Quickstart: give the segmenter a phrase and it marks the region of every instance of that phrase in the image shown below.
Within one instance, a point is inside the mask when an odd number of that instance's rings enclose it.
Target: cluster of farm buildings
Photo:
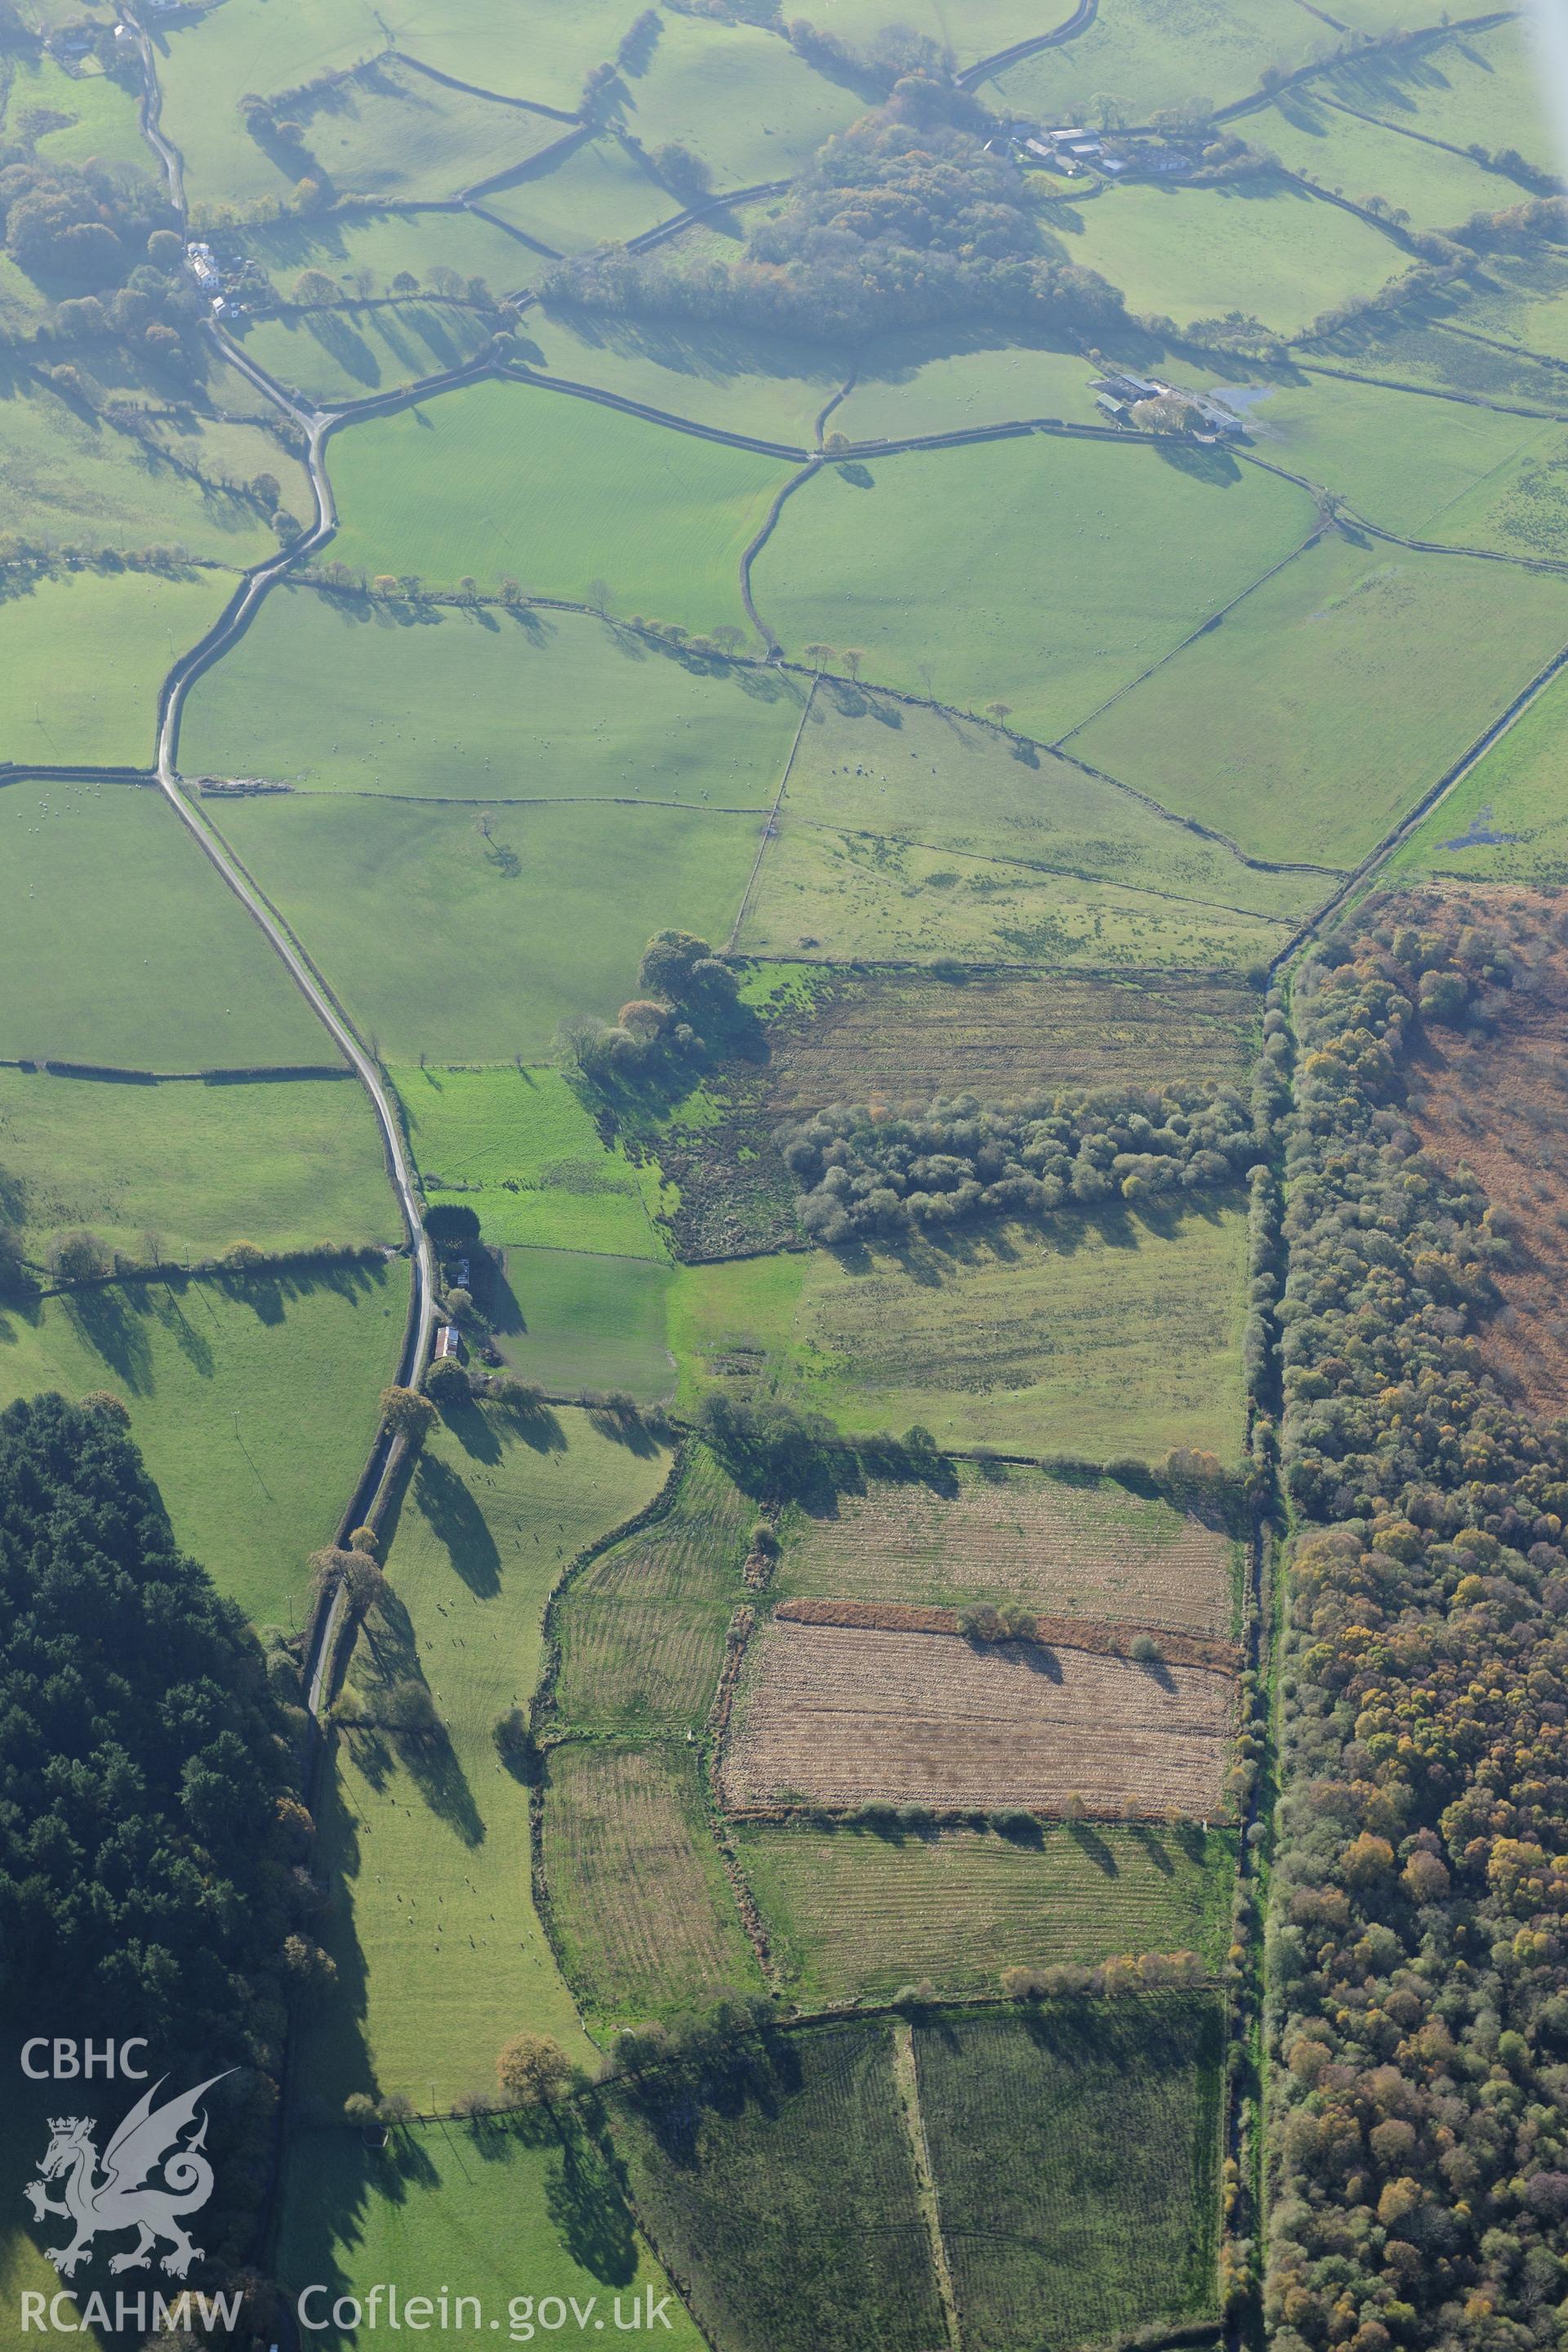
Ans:
[[[1203,439],[1233,438],[1245,431],[1241,418],[1224,402],[1207,394],[1185,389],[1161,379],[1152,379],[1118,369],[1091,380],[1098,407],[1115,423],[1130,422],[1134,409],[1145,402],[1173,400],[1193,412],[1202,427],[1196,437]]]

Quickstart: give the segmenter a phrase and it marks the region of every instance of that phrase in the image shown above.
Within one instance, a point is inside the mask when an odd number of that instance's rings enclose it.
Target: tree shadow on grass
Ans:
[[[153,1352],[145,1304],[135,1291],[104,1285],[66,1294],[60,1303],[65,1318],[81,1345],[98,1357],[133,1396],[149,1393],[153,1387]]]
[[[1067,1824],[1068,1834],[1084,1855],[1107,1876],[1113,1878],[1120,1876],[1120,1868],[1113,1850],[1091,1822],[1074,1820]]]
[[[426,1453],[421,1456],[415,1480],[415,1500],[438,1542],[444,1547],[454,1572],[479,1599],[494,1598],[500,1591],[500,1554],[477,1501],[451,1465]]]
[[[1153,1868],[1162,1875],[1168,1878],[1173,1875],[1174,1864],[1158,1832],[1151,1822],[1140,1821],[1129,1824],[1130,1835],[1143,1851]]]

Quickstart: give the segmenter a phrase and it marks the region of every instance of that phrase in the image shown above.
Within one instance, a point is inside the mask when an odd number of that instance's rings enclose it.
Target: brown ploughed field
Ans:
[[[1234,1680],[1211,1667],[1155,1664],[1020,1642],[982,1646],[954,1635],[773,1620],[760,1634],[747,1658],[720,1767],[721,1796],[731,1810],[769,1809],[798,1800],[847,1808],[876,1801],[952,1809],[1022,1808],[1061,1813],[1076,1795],[1090,1813],[1215,1815],[1221,1809]]]

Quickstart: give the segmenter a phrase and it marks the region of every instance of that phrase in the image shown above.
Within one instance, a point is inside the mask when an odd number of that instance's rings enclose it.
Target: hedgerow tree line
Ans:
[[[1486,1365],[1485,1332],[1512,1248],[1503,1220],[1467,1169],[1444,1167],[1424,1151],[1402,1106],[1405,1071],[1427,1024],[1491,1030],[1531,976],[1531,951],[1520,936],[1425,900],[1384,905],[1307,961],[1295,989],[1302,1060],[1289,1167],[1289,1276],[1282,1306],[1286,1481],[1305,1528],[1289,1570],[1279,1860],[1272,1917],[1271,2226],[1264,2307],[1278,2352],[1326,2346],[1513,2348],[1562,2342],[1568,2325],[1568,1424],[1538,1421],[1503,1391]]]

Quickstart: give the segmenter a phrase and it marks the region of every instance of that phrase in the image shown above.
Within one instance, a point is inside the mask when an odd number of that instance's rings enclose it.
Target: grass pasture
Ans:
[[[740,1857],[793,1998],[805,2005],[889,1997],[900,1986],[929,1977],[945,1997],[994,1991],[999,1970],[1016,1964],[1092,1963],[1121,1953],[1194,1949],[1216,1963],[1228,1935],[1236,1853],[1233,1832],[1149,1823],[1051,1825],[1038,1845],[1026,1845],[984,1831],[949,1829],[894,1838],[851,1828],[826,1829],[754,1822],[735,1825]]]
[[[1305,331],[1313,318],[1351,299],[1370,296],[1410,265],[1406,250],[1356,215],[1318,198],[1280,173],[1219,188],[1129,184],[1079,208],[1076,233],[1064,228],[1059,240],[1065,257],[1096,269],[1124,293],[1129,310],[1173,315],[1180,324],[1240,309],[1287,338]]]
[[[357,294],[361,272],[370,272],[372,296],[385,296],[395,276],[408,270],[428,289],[437,269],[456,269],[464,279],[480,277],[497,296],[518,285],[532,266],[529,250],[503,228],[469,209],[331,213],[298,215],[245,230],[244,248],[286,297],[297,274],[308,268],[321,270]]]
[[[719,193],[792,176],[803,169],[827,138],[865,111],[864,96],[812,70],[780,37],[753,26],[672,12],[666,14],[644,70],[623,73],[618,124],[651,151],[671,142],[685,145],[709,168],[710,188]]]
[[[1239,1360],[1246,1219],[1226,1206],[1158,1231],[1133,1219],[1075,1220],[1055,1231],[1005,1226],[963,1237],[952,1250],[842,1259],[826,1252],[677,1269],[669,1301],[669,1338],[682,1369],[682,1404],[715,1380],[742,1394],[776,1385],[857,1432],[921,1423],[943,1444],[984,1444],[1027,1453],[1068,1450],[1098,1459],[1127,1450],[1152,1458],[1175,1444],[1196,1444],[1234,1458],[1243,1421]]]
[[[795,1509],[787,1520],[773,1588],[778,1593],[959,1607],[978,1601],[1198,1633],[1227,1633],[1238,1579],[1237,1548],[1226,1534],[1112,1481],[1070,1479],[1001,1463],[958,1466],[955,1494],[917,1486],[873,1484],[862,1494],[843,1494],[826,1514]]]
[[[308,1554],[331,1539],[377,1431],[379,1391],[393,1375],[403,1341],[409,1289],[406,1262],[267,1272],[247,1281],[143,1281],[85,1291],[0,1311],[0,1401],[55,1388],[70,1397],[109,1389],[127,1404],[132,1434],[163,1497],[178,1540],[256,1622],[303,1627],[308,1612]]]
[[[410,202],[444,200],[531,159],[571,129],[551,115],[453,88],[397,58],[377,58],[298,110],[306,171],[341,194]]]
[[[1494,211],[1514,200],[1510,183],[1484,169],[1472,157],[1373,121],[1331,102],[1336,82],[1331,76],[1321,84],[1299,86],[1286,92],[1266,111],[1246,118],[1242,135],[1278,156],[1289,170],[1328,190],[1340,190],[1363,207],[1372,196],[1407,212],[1415,226],[1439,230],[1458,226],[1476,211]]]
[[[394,390],[465,364],[489,338],[490,329],[484,313],[458,304],[413,299],[371,305],[327,306],[247,322],[243,343],[250,359],[285,385],[322,404],[346,404]]]
[[[998,331],[977,327],[918,331],[879,340],[863,354],[848,395],[834,412],[828,425],[857,442],[1050,416],[1065,421],[1097,424],[1104,421],[1089,386],[1096,370],[1079,352],[1053,347],[1024,331],[1014,341]]]
[[[664,2343],[683,2352],[701,2352],[701,2339],[637,2229],[605,2153],[574,2120],[533,2129],[516,2119],[468,2124],[446,2119],[401,2127],[382,2151],[366,2150],[363,2134],[342,2126],[298,2130],[289,2140],[277,2268],[280,2283],[294,2296],[313,2284],[326,2289],[306,2306],[322,2321],[317,2341],[330,2352],[353,2345],[356,2334],[331,2326],[331,2308],[343,2295],[367,2300],[373,2285],[396,2281],[402,2301],[430,2288],[432,2300],[449,2286],[458,2325],[480,2326],[456,2298],[477,2297],[481,2312],[529,2324],[520,2289],[532,2306],[555,2295],[604,2310],[600,2326],[612,2324],[617,2296],[624,2317],[638,2301],[666,2302]],[[437,2342],[457,2340],[437,2324]]]
[[[703,1447],[694,1447],[684,1464],[678,1489],[662,1517],[587,1566],[563,1594],[555,1615],[561,1661],[552,1696],[555,1714],[568,1730],[637,1736],[678,1735],[700,1728],[712,1701],[723,1661],[725,1631],[745,1591],[742,1577],[754,1511]]]
[[[438,1069],[428,1065],[395,1073],[426,1200],[464,1202],[479,1213],[484,1237],[490,1245],[521,1244],[659,1260],[668,1255],[662,1234],[653,1222],[662,1206],[658,1168],[628,1160],[621,1145],[605,1145],[591,1117],[558,1069]]]
[[[1487,255],[1485,268],[1468,287],[1463,307],[1452,313],[1456,324],[1521,345],[1524,350],[1568,362],[1568,255],[1553,246],[1537,244],[1519,252],[1501,251]]]
[[[1482,560],[1431,555],[1327,538],[1246,602],[1231,617],[1073,736],[1072,750],[1173,808],[1219,828],[1255,855],[1353,865],[1474,740],[1568,638],[1568,581]]]
[[[95,58],[80,61],[68,69],[52,56],[16,49],[5,58],[8,85],[0,95],[0,128],[8,141],[23,142],[25,117],[41,110],[57,119],[55,126],[35,136],[32,149],[44,163],[79,167],[90,160],[128,166],[144,173],[149,168],[149,152],[141,132],[134,93],[102,72]]]
[[[656,2015],[683,2012],[731,1992],[759,1992],[763,1981],[703,1811],[698,1752],[685,1745],[637,1747],[570,1741],[550,1751],[543,1814],[542,1863],[553,1936],[566,1978],[591,2024],[602,2032]]]
[[[342,1735],[321,1806],[318,1866],[335,1885],[324,1937],[339,1966],[336,1991],[304,2035],[305,2078],[330,2113],[351,2090],[375,2086],[447,2108],[461,2092],[490,2086],[500,2045],[520,2029],[549,2032],[577,2058],[590,2054],[531,1901],[529,1790],[499,1761],[490,1733],[501,1713],[528,1702],[539,1675],[542,1616],[552,1586],[579,1549],[646,1506],[667,1474],[668,1456],[657,1447],[634,1452],[573,1411],[519,1419],[472,1405],[449,1414],[424,1449],[384,1557],[394,1599],[375,1615],[352,1670],[373,1714],[380,1683],[411,1675],[426,1683],[444,1730],[435,1742],[398,1748],[374,1728]]]
[[[308,479],[297,459],[257,427],[199,418],[118,424],[48,386],[36,383],[0,403],[0,492],[10,530],[32,541],[134,551],[172,543],[200,558],[238,568],[276,551],[277,541],[257,500],[243,487],[259,472],[270,473],[280,485],[283,504],[301,520],[313,512]],[[65,587],[78,591],[110,575],[76,572],[41,585],[36,594]],[[132,588],[153,583],[150,574],[121,574],[118,580],[122,603]],[[148,682],[149,698],[156,695],[157,670]]]
[[[769,1024],[769,1109],[778,1118],[842,1101],[896,1099],[969,1087],[984,1098],[1058,1085],[1160,1084],[1174,1072],[1234,1083],[1247,1068],[1258,998],[1241,984],[1154,973],[1132,982],[1062,973],[1031,978],[971,973],[960,981],[835,975],[806,1010],[777,1015]]]
[[[771,806],[799,719],[804,687],[774,671],[702,660],[589,614],[396,603],[281,586],[269,594],[245,636],[194,688],[182,722],[181,756],[189,772],[261,776],[307,791],[347,791],[458,799],[659,801],[763,811]]]
[[[151,767],[153,763],[159,688],[175,656],[197,641],[218,617],[237,583],[230,572],[190,569],[177,574],[76,569],[24,578],[0,603],[0,756],[19,764]]]
[[[1477,142],[1491,151],[1512,147],[1539,167],[1550,170],[1557,163],[1556,142],[1541,93],[1543,65],[1525,20],[1511,18],[1474,31],[1466,30],[1426,43],[1350,60],[1337,69],[1327,86],[1365,112],[1389,123],[1462,149]],[[1497,199],[1485,207],[1494,211],[1516,201],[1506,180],[1497,182]]]
[[[738,587],[740,558],[788,470],[785,463],[721,446],[557,394],[490,380],[362,426],[333,444],[333,471],[342,524],[333,552],[369,572],[415,572],[429,583],[453,587],[466,574],[515,573],[526,590],[587,604],[606,585],[608,606],[621,615],[640,611],[700,631],[743,619]]]
[[[736,943],[744,954],[818,956],[839,962],[861,956],[916,964],[951,959],[979,963],[1035,962],[1071,966],[1247,971],[1268,962],[1285,943],[1292,926],[1287,921],[1021,864],[799,823],[785,814],[772,838]],[[1309,901],[1323,892],[1308,885]]]
[[[322,1065],[337,1058],[329,1037],[270,948],[158,792],[149,787],[23,778],[0,789],[0,1057],[61,1060],[113,1067],[169,1072]]]
[[[619,807],[608,818],[591,803],[491,811],[405,800],[369,803],[324,794],[232,801],[222,805],[223,831],[390,1062],[543,1060],[562,1021],[623,1003],[650,932],[668,924],[716,940],[725,937],[752,864],[761,815],[715,814],[684,809]]]
[[[1313,520],[1305,492],[1239,467],[1221,452],[1176,457],[1133,443],[1072,443],[1042,437],[916,453],[824,469],[788,502],[752,572],[756,607],[795,656],[811,641],[861,647],[872,680],[966,709],[1005,700],[1019,730],[1047,741],[1070,728],[1300,543]],[[1019,591],[1049,547],[1068,593],[1044,601]]]
[[[888,2025],[879,2021],[840,2024],[776,2039],[769,2095],[694,2105],[681,2116],[639,2106],[625,2091],[611,2095],[612,2129],[628,2167],[633,2199],[667,2264],[680,2281],[707,2338],[739,2352],[926,2352],[944,2341],[942,2321]]]
[[[1568,814],[1563,805],[1562,781],[1568,758],[1568,698],[1561,677],[1553,682],[1427,818],[1392,861],[1394,871],[1412,880],[1421,872],[1482,881],[1531,884],[1568,879]]]
[[[552,255],[575,255],[607,242],[622,242],[644,233],[682,209],[680,199],[659,183],[641,159],[608,132],[523,171],[511,184],[485,196],[483,208],[507,223],[537,247]]]
[[[1004,2011],[916,2026],[915,2043],[921,2105],[964,2343],[971,2352],[1011,2352],[1023,2341],[1049,2352],[1086,2342],[1118,2342],[1146,2329],[1216,2317],[1223,2021],[1219,2001],[1209,1996],[1167,1994],[1014,2014]]]
[[[161,126],[183,156],[187,199],[199,221],[219,205],[288,195],[289,186],[307,168],[298,150],[283,150],[292,168],[286,171],[247,129],[237,101],[249,90],[264,95],[297,89],[326,74],[339,74],[383,51],[386,37],[368,0],[239,0],[153,34],[162,100]]]
[[[401,1223],[384,1168],[380,1137],[368,1099],[354,1081],[292,1080],[243,1084],[110,1084],[0,1067],[0,1170],[6,1186],[19,1188],[18,1222],[27,1256],[43,1265],[60,1234],[83,1228],[132,1260],[150,1257],[150,1234],[166,1260],[215,1255],[240,1238],[279,1254],[314,1248],[325,1240],[340,1248],[403,1242]]]
[[[506,1250],[504,1293],[494,1319],[493,1339],[511,1368],[556,1394],[624,1390],[644,1406],[669,1396],[676,1374],[665,1340],[666,1306],[672,1270],[643,1257],[619,1257],[572,1250],[528,1247]]]
[[[386,12],[400,47],[436,68],[479,86],[570,112],[576,108],[587,72],[603,58],[612,57],[630,21],[624,0],[529,0],[529,4],[500,13],[486,0],[402,0]]]
[[[794,1801],[852,1808],[864,1803],[921,1804],[942,1811],[1016,1807],[1061,1816],[1076,1796],[1092,1814],[1207,1817],[1222,1811],[1234,1687],[1231,1676],[1211,1668],[1175,1664],[1152,1669],[1118,1655],[1030,1643],[981,1644],[954,1634],[773,1619],[748,1650],[720,1759],[718,1784],[724,1805],[739,1812]]]
[[[1108,10],[1069,40],[1006,69],[986,91],[1011,111],[1051,123],[1082,123],[1091,100],[1100,94],[1114,94],[1130,121],[1145,123],[1153,109],[1199,100],[1225,103],[1258,89],[1263,72],[1271,66],[1292,69],[1332,50],[1331,29],[1303,9],[1283,10],[1265,0],[1125,0],[1125,5]]]
[[[806,449],[815,445],[816,419],[843,383],[849,366],[847,356],[826,346],[680,320],[534,310],[525,318],[516,338],[518,357],[527,367],[557,378],[595,385],[676,415]]]
[[[1322,891],[1311,877],[1268,874],[1247,866],[1223,845],[1208,842],[1126,792],[997,729],[836,683],[817,688],[790,769],[783,812],[795,828],[807,824],[851,842],[909,844],[1150,894],[1276,919],[1297,918]]]
[[[1553,446],[1562,430],[1547,421],[1480,405],[1427,398],[1390,386],[1355,383],[1314,373],[1274,386],[1247,406],[1247,426],[1259,457],[1332,490],[1377,527],[1410,536],[1452,538],[1508,548],[1505,540],[1479,538],[1458,525],[1471,499],[1493,488],[1519,454]]]

